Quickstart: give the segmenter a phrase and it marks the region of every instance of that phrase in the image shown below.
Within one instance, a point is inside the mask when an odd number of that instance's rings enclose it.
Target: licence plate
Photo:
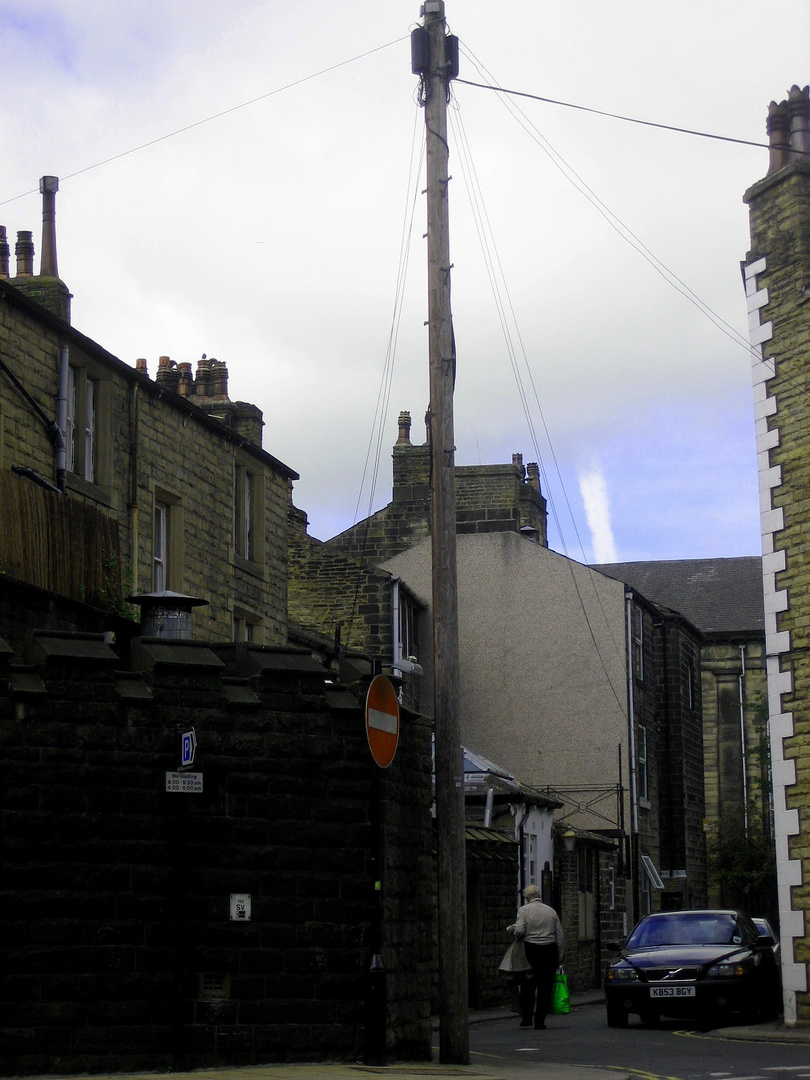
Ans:
[[[650,998],[695,997],[695,986],[654,986],[650,988]]]

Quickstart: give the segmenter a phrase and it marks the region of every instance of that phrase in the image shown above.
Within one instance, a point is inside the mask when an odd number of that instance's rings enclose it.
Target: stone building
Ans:
[[[732,558],[649,561],[600,565],[595,568],[632,586],[664,608],[684,614],[701,633],[699,669],[684,672],[686,688],[693,687],[697,677],[701,683],[706,829],[710,845],[716,846],[721,833],[732,843],[744,843],[746,836],[770,837],[771,807],[767,727],[764,719],[765,695],[765,649],[761,562],[758,556]],[[709,902],[718,906],[741,906],[775,919],[777,911],[757,906],[766,902],[767,887],[746,895],[729,883],[709,876]]]
[[[744,193],[750,216],[750,249],[742,267],[748,307],[759,471],[767,679],[785,1017],[786,1024],[810,1024],[807,966],[810,959],[810,825],[807,814],[810,786],[810,556],[806,539],[810,512],[810,399],[807,392],[807,367],[810,348],[810,91],[793,86],[785,100],[771,103],[767,123],[770,145],[768,173]]]
[[[460,644],[461,725],[464,744],[561,803],[563,816],[584,834],[598,835],[613,853],[614,871],[628,876],[610,894],[620,897],[613,936],[645,910],[705,902],[706,884],[699,685],[684,682],[680,674],[690,665],[697,671],[699,636],[687,619],[659,607],[625,585],[547,549],[545,501],[539,487],[539,469],[515,454],[510,465],[456,467]],[[390,666],[403,680],[403,698],[414,710],[432,714],[431,556],[429,530],[429,446],[411,443],[409,414],[401,413],[394,457],[392,501],[374,515],[325,543],[310,540],[300,514],[290,528],[291,614],[300,625],[330,641],[339,630],[341,644],[366,648],[383,667]],[[599,919],[576,920],[572,953],[581,952],[583,977],[598,981],[601,965]],[[600,880],[609,860],[602,858],[597,876],[583,862],[582,881]]]
[[[18,234],[15,275],[10,276],[9,248],[4,229],[0,231],[0,473],[6,517],[0,557],[16,578],[73,599],[120,611],[127,595],[166,591],[188,594],[207,602],[195,616],[204,634],[281,645],[287,638],[286,533],[292,483],[298,474],[261,448],[262,415],[254,405],[228,399],[226,364],[204,357],[193,365],[161,357],[151,379],[144,359],[128,366],[70,325],[70,294],[57,273],[53,206],[55,177],[42,180],[44,205],[41,273],[35,275],[31,233]],[[48,538],[60,531],[69,547],[64,562],[82,571],[56,582],[59,560],[53,558]],[[65,525],[67,503],[84,505],[99,525],[75,533]],[[37,497],[24,490],[34,483],[42,490]],[[95,565],[86,565],[89,549]]]
[[[430,1058],[430,994],[436,963],[430,723],[403,706],[398,756],[380,778],[367,749],[363,704],[370,664],[358,661],[343,680],[317,633],[288,629],[287,534],[294,471],[261,449],[262,413],[252,405],[228,399],[226,365],[203,357],[196,367],[161,358],[154,380],[141,360],[131,368],[70,326],[70,293],[57,273],[53,219],[54,178],[43,178],[43,266],[35,276],[30,233],[18,236],[16,275],[9,276],[9,247],[0,229],[0,906],[6,931],[0,946],[0,1065],[5,1073],[114,1072],[247,1064],[270,1060],[357,1059],[371,1037],[369,963],[376,950],[384,960],[386,1013],[375,1034],[393,1058]],[[156,594],[169,620],[169,605],[201,603],[189,625],[137,620],[136,594]],[[200,779],[181,789],[177,732],[195,729]]]

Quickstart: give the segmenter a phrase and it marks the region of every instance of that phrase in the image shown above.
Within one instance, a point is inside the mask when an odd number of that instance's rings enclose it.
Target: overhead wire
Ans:
[[[60,176],[61,183],[136,153],[221,118],[236,112],[370,56],[408,39],[408,35],[404,35],[386,43],[301,77],[274,89],[171,131],[67,174]],[[19,199],[40,192],[37,188],[0,201],[0,206],[6,205]]]
[[[362,541],[356,576],[348,630],[350,636],[357,608],[380,465],[386,421],[389,409],[399,330],[401,325],[407,270],[409,263],[419,186],[425,155],[425,140],[418,135],[418,121],[420,114],[418,107],[414,114],[414,124],[407,185],[406,203],[403,218],[393,306],[385,356],[353,519],[353,526],[357,524],[363,492],[370,469],[371,473],[365,519],[362,524]],[[417,143],[420,147],[417,161]]]
[[[513,326],[535,394],[535,404],[542,419],[546,437],[553,454],[553,447],[534,382],[502,263],[500,259],[460,110],[457,106],[449,112],[451,126],[456,133],[461,163],[465,166],[462,173],[497,313],[525,417],[553,515],[564,547],[564,534],[557,516],[555,505],[544,467],[527,395],[522,378],[512,328]],[[601,647],[571,560],[566,554],[566,561],[590,638],[611,692],[621,713],[624,707]],[[612,625],[606,614],[593,574],[589,574],[588,578],[596,596],[598,605],[615,653],[622,657],[623,651],[615,637]],[[567,502],[567,494],[557,465],[561,485]],[[576,522],[569,503],[569,510],[576,531]]]
[[[640,119],[500,86],[471,52],[462,46],[465,56],[491,81],[483,83],[457,78],[455,82],[492,91],[507,96],[500,99],[515,118],[538,143],[567,178],[592,204],[618,234],[641,254],[664,279],[695,306],[728,337],[743,348],[754,363],[762,365],[775,374],[775,368],[772,362],[752,349],[749,341],[699,297],[679,276],[654,255],[646,245],[606,206],[586,183],[548,142],[517,104],[512,111],[510,97],[519,97],[578,110],[626,122],[719,141],[769,150],[769,144],[714,134],[688,128]],[[808,156],[806,151],[795,151],[796,154]]]
[[[480,88],[496,91],[507,95],[521,97],[546,103],[587,112],[592,114],[659,129],[724,142],[757,148],[770,149],[769,144],[701,131],[628,116],[526,92],[503,87],[498,84],[483,84],[457,77],[454,82]],[[803,156],[810,156],[809,151],[794,150],[790,152]]]

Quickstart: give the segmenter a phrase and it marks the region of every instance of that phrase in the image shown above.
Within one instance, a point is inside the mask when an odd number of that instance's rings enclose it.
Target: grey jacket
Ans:
[[[514,938],[536,944],[550,944],[556,942],[558,949],[558,959],[562,962],[565,945],[564,933],[558,916],[554,909],[537,898],[519,908],[513,930]]]

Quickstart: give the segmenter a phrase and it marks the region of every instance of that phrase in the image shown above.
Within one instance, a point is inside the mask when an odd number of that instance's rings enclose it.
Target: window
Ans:
[[[110,485],[112,481],[112,432],[110,420],[112,413],[112,387],[110,381],[95,377],[85,366],[71,364],[68,369],[65,426],[64,432],[66,469],[73,479],[74,487],[81,487],[81,480],[96,485]]]
[[[422,668],[419,663],[419,645],[418,624],[420,608],[417,602],[396,579],[393,583],[393,666],[400,671],[422,674]]]
[[[696,704],[695,697],[695,678],[694,667],[691,662],[687,662],[686,669],[686,702],[688,710],[693,710]]]
[[[633,612],[633,618],[632,622],[633,630],[632,648],[633,652],[633,669],[636,679],[642,681],[644,677],[644,671],[643,648],[644,644],[643,625],[643,613],[640,607],[634,605]]]
[[[530,834],[526,837],[527,847],[527,866],[528,874],[524,885],[537,881],[537,836],[534,834]]]
[[[75,370],[71,365],[68,369],[68,380],[65,439],[66,457],[66,469],[70,472],[74,472],[75,456],[75,429],[76,407],[76,375]]]
[[[154,507],[153,556],[153,588],[156,593],[167,589],[168,575],[169,514],[169,508],[167,504],[156,501]]]
[[[648,765],[647,736],[646,728],[642,725],[638,725],[637,752],[637,794],[639,799],[645,801],[649,800]]]
[[[251,613],[239,609],[234,611],[233,618],[233,641],[238,642],[244,642],[261,644],[261,621],[259,617]]]
[[[236,554],[250,561],[255,561],[255,527],[254,523],[255,503],[254,493],[255,485],[255,478],[253,473],[243,465],[236,465],[236,476],[234,536]]]
[[[84,446],[84,479],[93,482],[95,478],[96,441],[96,421],[97,385],[95,380],[88,377],[85,381]]]

